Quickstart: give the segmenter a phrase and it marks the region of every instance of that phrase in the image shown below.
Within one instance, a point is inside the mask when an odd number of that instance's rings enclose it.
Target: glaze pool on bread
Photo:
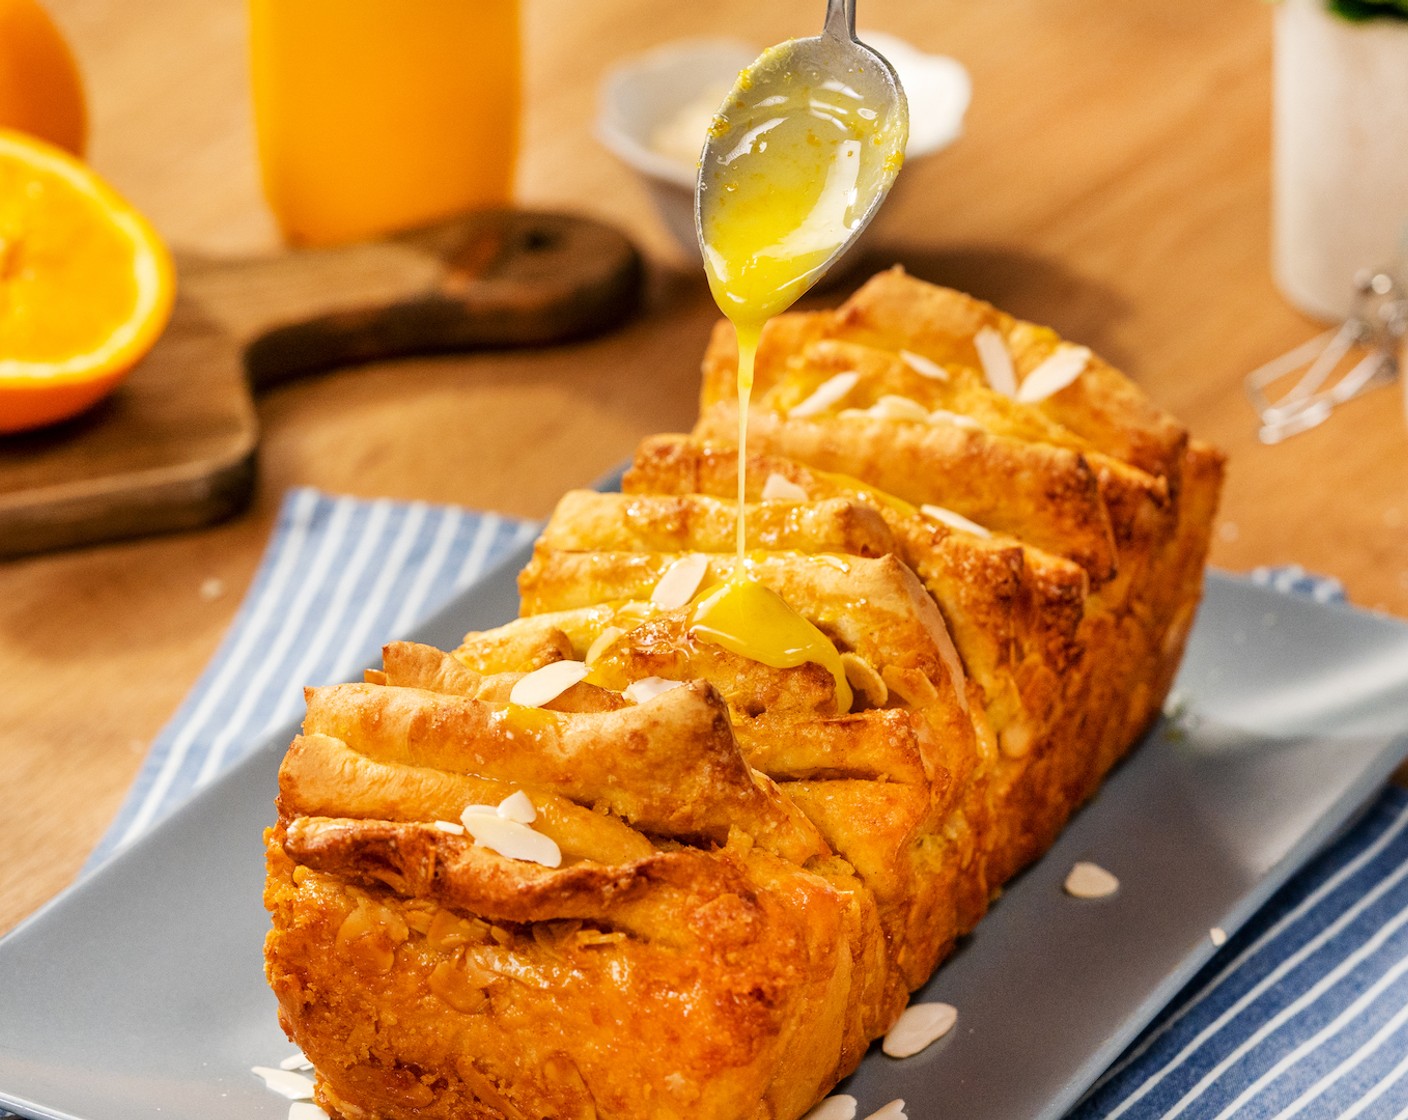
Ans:
[[[707,353],[700,422],[692,436],[657,436],[642,444],[620,495],[565,496],[520,580],[524,616],[446,653],[397,642],[365,684],[310,690],[308,719],[280,771],[279,823],[269,833],[267,970],[286,1030],[316,1065],[319,1102],[336,1117],[689,1118],[792,1120],[852,1069],[1008,877],[1038,854],[1159,710],[1191,624],[1223,464],[1117,372],[1090,355],[1074,382],[1027,404],[991,387],[974,340],[986,328],[1003,340],[1019,385],[1064,345],[1052,333],[896,271],[878,275],[837,311],[783,315],[768,325],[759,351],[745,482],[752,572],[833,643],[848,686],[817,660],[778,669],[700,637],[691,604],[670,608],[650,601],[657,582],[682,556],[707,555],[700,593],[731,573],[738,471],[732,337],[719,333]],[[556,868],[509,857],[435,824],[523,791],[563,858]],[[559,660],[588,661],[588,676],[539,709],[508,703],[521,676]],[[788,413],[836,373],[857,374],[828,408]],[[649,677],[682,683],[636,703],[625,692]],[[770,476],[786,481],[787,500],[762,498]]]

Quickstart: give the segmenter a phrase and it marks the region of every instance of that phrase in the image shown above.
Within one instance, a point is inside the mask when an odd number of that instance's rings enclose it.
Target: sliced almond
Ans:
[[[609,650],[626,632],[622,627],[608,626],[592,642],[585,655],[584,661],[589,666],[593,664]]]
[[[1073,383],[1086,369],[1091,357],[1091,350],[1082,346],[1062,345],[1028,374],[1017,391],[1016,398],[1019,402],[1034,403],[1043,400]]]
[[[797,484],[774,471],[768,475],[762,491],[762,499],[769,500],[804,501],[808,499],[807,491]]]
[[[514,684],[509,697],[511,703],[526,707],[540,707],[554,700],[571,687],[585,678],[589,669],[584,661],[562,660],[550,663],[527,674]]]
[[[894,1099],[869,1115],[865,1120],[907,1120],[907,1114],[905,1110],[905,1103],[903,1099]]]
[[[947,1003],[936,1002],[911,1005],[907,1007],[884,1038],[882,1049],[889,1057],[906,1058],[915,1055],[951,1031],[957,1021],[958,1013],[956,1008]]]
[[[495,815],[465,813],[461,820],[476,843],[510,859],[534,863],[553,868],[561,866],[562,856],[559,847],[552,839],[524,824]]]
[[[949,380],[948,371],[932,360],[922,355],[903,349],[899,351],[900,358],[911,369],[922,376],[936,380],[945,381]]]
[[[1217,947],[1221,947],[1226,943],[1228,936],[1226,932],[1219,927],[1212,927],[1209,932],[1210,939],[1213,945]]]
[[[684,682],[653,676],[634,681],[622,691],[625,697],[637,704],[642,704],[663,693],[682,686]]]
[[[882,395],[867,411],[869,415],[875,418],[893,420],[927,422],[929,418],[929,411],[916,401],[909,398],[893,394]]]
[[[928,420],[932,423],[946,423],[964,429],[982,431],[986,430],[981,423],[969,416],[943,409],[934,409],[928,415]]]
[[[1112,873],[1095,863],[1084,861],[1077,861],[1064,881],[1064,890],[1071,896],[1081,899],[1098,899],[1113,895],[1119,888],[1119,881]]]
[[[302,1073],[269,1067],[255,1066],[252,1071],[264,1080],[266,1087],[290,1100],[311,1100],[314,1092],[314,1080]]]
[[[280,1062],[280,1069],[287,1071],[306,1071],[314,1069],[311,1062],[301,1051],[297,1051]]]
[[[888,699],[889,690],[879,672],[866,659],[851,651],[844,651],[840,656],[847,680],[855,692],[863,697],[867,706],[876,708],[884,706]]]
[[[858,1103],[855,1097],[844,1094],[837,1094],[823,1099],[803,1116],[801,1120],[854,1120]]]
[[[884,666],[881,670],[882,678],[891,694],[897,696],[912,707],[918,708],[934,702],[938,697],[938,690],[928,675],[919,668],[904,668],[893,663]]]
[[[651,601],[657,606],[667,611],[685,606],[693,598],[708,571],[709,561],[707,554],[693,553],[674,562],[662,575],[651,594]]]
[[[991,530],[945,507],[931,504],[921,505],[921,512],[931,519],[942,523],[954,529],[972,534],[984,538],[988,538],[992,536]]]
[[[537,811],[531,800],[525,792],[519,790],[505,798],[496,806],[496,814],[504,819],[524,824],[532,824],[537,818]]]
[[[472,804],[466,806],[461,813],[461,817],[465,814],[475,814],[492,816],[497,815],[497,806],[484,804]]]
[[[992,389],[1010,398],[1015,397],[1017,390],[1015,371],[1010,353],[1001,335],[992,327],[985,327],[977,332],[974,341],[986,380]]]
[[[833,376],[823,383],[807,398],[789,410],[788,415],[795,418],[804,418],[824,412],[840,402],[853,390],[860,380],[860,374],[855,371],[846,371]]]
[[[433,827],[441,832],[452,835],[465,835],[465,830],[463,826],[454,822],[442,820],[437,820],[433,822]]]

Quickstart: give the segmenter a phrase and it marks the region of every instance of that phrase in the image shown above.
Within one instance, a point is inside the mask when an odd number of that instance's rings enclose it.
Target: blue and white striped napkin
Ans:
[[[1319,1120],[1397,1120],[1408,1115],[1408,790],[1389,788],[1348,834],[1304,868],[1231,940],[1090,1091],[1068,1120],[1288,1120],[1292,1117]]]
[[[473,583],[503,555],[537,535],[539,524],[445,506],[329,496],[307,488],[290,491],[284,499],[270,544],[245,599],[215,657],[156,740],[122,808],[88,863],[90,867],[142,834],[247,751],[302,714],[304,686],[341,682],[379,661],[379,650],[386,639],[403,634]]]
[[[1294,877],[1227,945],[1088,1094],[1067,1120],[1331,1120],[1408,1120],[1408,791],[1389,789],[1351,831]],[[403,633],[474,582],[497,559],[535,534],[538,525],[446,507],[334,497],[303,488],[287,495],[266,555],[224,644],[159,738],[95,860],[137,837],[252,746],[302,714],[302,685],[347,680],[375,659],[384,639]],[[1294,568],[1253,572],[1253,582],[1323,601],[1343,600],[1340,585]]]

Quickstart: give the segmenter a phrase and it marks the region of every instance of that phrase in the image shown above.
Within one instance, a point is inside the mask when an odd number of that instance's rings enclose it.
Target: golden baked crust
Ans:
[[[337,1118],[794,1120],[852,1069],[1009,876],[1038,855],[1155,715],[1171,682],[1195,611],[1223,462],[1093,354],[1068,386],[1025,403],[989,386],[973,339],[985,327],[1003,339],[1020,385],[1050,356],[1071,349],[1052,333],[894,270],[876,277],[837,311],[779,316],[765,330],[752,405],[746,483],[749,570],[834,645],[848,689],[816,660],[779,669],[713,644],[694,630],[692,608],[653,601],[657,583],[680,562],[696,566],[704,588],[732,573],[737,464],[733,334],[717,331],[706,356],[700,419],[694,433],[645,440],[619,494],[565,495],[520,578],[523,617],[446,651],[393,642],[365,683],[307,690],[308,715],[280,770],[279,820],[268,836],[268,971],[285,1029],[316,1065],[318,1102]],[[491,807],[525,794],[536,817],[526,827],[561,856],[556,867],[508,855],[455,829],[466,806]],[[529,708],[510,700],[523,675],[567,660],[585,663],[556,697]],[[838,373],[851,383],[842,402],[792,412]]]
[[[271,838],[267,900],[276,922],[267,947],[270,975],[284,1024],[318,1068],[318,1101],[334,1115],[351,1118],[418,1117],[796,1116],[858,1057],[864,1034],[853,1020],[852,951],[865,899],[756,850],[680,850],[608,867],[582,862],[561,870],[526,873],[458,838],[437,834],[426,825],[303,818]]]

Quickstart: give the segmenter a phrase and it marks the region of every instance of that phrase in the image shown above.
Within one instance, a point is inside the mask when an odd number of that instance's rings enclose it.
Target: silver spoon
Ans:
[[[750,317],[776,314],[807,290],[856,239],[876,213],[899,172],[908,135],[908,106],[896,72],[882,56],[855,38],[855,0],[829,0],[823,34],[769,47],[739,78],[714,120],[701,156],[696,197],[696,225],[712,287],[725,313],[734,316],[729,304]],[[762,298],[775,282],[775,295]]]

